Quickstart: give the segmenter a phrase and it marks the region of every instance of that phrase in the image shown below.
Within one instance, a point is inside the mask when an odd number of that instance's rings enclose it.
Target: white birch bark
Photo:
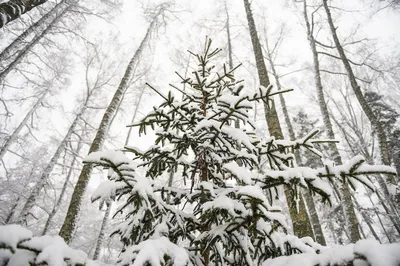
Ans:
[[[94,139],[90,147],[89,153],[99,151],[102,147],[109,130],[110,124],[114,116],[126,90],[128,88],[128,84],[132,77],[134,71],[135,65],[139,63],[144,47],[148,43],[151,34],[157,25],[158,16],[164,12],[164,8],[160,8],[153,18],[141,43],[128,65],[124,75],[111,101],[104,114]],[[85,192],[93,167],[90,165],[84,165],[79,177],[73,193],[65,219],[59,234],[65,241],[67,244],[70,241],[77,221],[81,204],[83,199],[82,198]]]

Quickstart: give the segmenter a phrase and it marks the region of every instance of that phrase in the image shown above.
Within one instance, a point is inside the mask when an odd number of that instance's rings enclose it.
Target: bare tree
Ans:
[[[314,201],[310,193],[306,190],[302,190],[302,193],[306,202],[310,216],[312,227],[316,241],[322,245],[326,245],[326,241],[324,236]],[[275,80],[276,87],[279,91],[283,90],[279,75],[275,65],[274,58],[276,58],[283,36],[284,27],[281,27],[280,33],[278,39],[271,50],[267,37],[266,27],[264,30],[265,46],[266,54],[266,58],[269,62],[272,74]],[[290,140],[296,140],[294,130],[287,107],[284,95],[279,94],[279,98],[281,107],[283,112],[285,121],[288,131]],[[298,150],[295,150],[294,153],[297,165],[303,165],[303,161]]]
[[[0,4],[0,28],[1,28],[10,22],[18,18],[22,15],[34,8],[39,6],[47,2],[49,0],[10,0]]]
[[[260,85],[267,88],[271,85],[268,74],[264,60],[261,44],[259,40],[255,24],[250,5],[249,0],[244,0],[244,5],[246,12],[250,35],[253,47],[259,79]],[[313,236],[311,225],[305,206],[304,200],[301,196],[299,199],[299,207],[297,212],[296,203],[291,199],[293,198],[289,190],[285,186],[285,193],[289,208],[290,214],[293,224],[294,232],[298,237]],[[283,134],[273,98],[268,100],[268,102],[264,102],[264,107],[265,115],[270,135],[278,139],[283,139]]]
[[[380,150],[380,154],[382,162],[386,165],[390,165],[390,158],[387,138],[383,128],[380,122],[377,118],[369,105],[366,100],[362,92],[352,68],[351,64],[345,53],[345,52],[336,32],[336,28],[333,22],[332,16],[328,5],[327,0],[323,0],[323,4],[327,17],[329,26],[336,48],[341,59],[345,69],[351,86],[355,95],[363,110],[377,134],[378,141]],[[397,186],[397,181],[395,176],[388,176],[387,181],[393,186]]]
[[[50,18],[58,14],[59,10],[63,9],[66,4],[67,0],[63,0],[56,4],[53,8],[27,29],[8,45],[0,54],[0,61],[3,66],[5,60],[9,60],[9,57],[14,54],[17,54],[18,50],[23,46],[25,41],[27,37],[34,33],[39,34],[43,27],[44,29]]]
[[[93,95],[106,83],[108,82],[109,78],[106,78],[106,81],[101,82],[98,75],[95,85],[90,88],[86,88],[86,93],[84,101],[80,107],[80,111],[76,114],[74,119],[62,140],[59,144],[51,159],[47,165],[43,170],[38,181],[31,192],[26,202],[21,211],[18,222],[20,224],[26,224],[26,220],[29,213],[32,208],[33,207],[40,192],[49,179],[50,175],[59,159],[62,153],[65,149],[71,137],[81,118],[89,107],[92,102]],[[95,59],[93,58],[86,67],[87,67],[87,74],[92,63],[91,62]],[[97,56],[97,52],[94,56]],[[88,79],[87,75],[85,79]]]
[[[41,93],[38,99],[28,112],[20,123],[10,136],[7,139],[3,145],[0,150],[0,160],[2,160],[5,154],[6,154],[10,147],[16,140],[21,131],[27,123],[28,121],[31,117],[34,112],[40,107],[46,96],[49,92],[50,91],[50,87],[49,87]]]
[[[157,23],[169,6],[167,3],[162,5],[158,6],[157,10],[153,15],[152,20],[143,39],[127,67],[124,75],[112,99],[105,112],[98,129],[95,137],[89,149],[89,153],[100,150],[106,138],[112,120],[127,88],[135,67],[139,62],[145,46],[149,42],[151,33],[157,28],[158,23]],[[88,165],[85,165],[80,174],[72,196],[70,204],[63,224],[59,234],[68,243],[70,242],[72,234],[74,230],[82,201],[82,197],[86,189],[92,170],[92,166]]]
[[[328,138],[335,139],[335,136],[330,118],[328,109],[325,98],[320,71],[320,65],[315,37],[314,36],[314,20],[313,13],[311,23],[310,22],[307,11],[307,1],[303,0],[303,14],[306,26],[307,36],[313,56],[314,74],[318,103],[321,112],[326,134]],[[347,183],[339,183],[339,194],[342,198],[341,206],[342,206],[345,219],[348,228],[350,232],[350,241],[355,242],[361,239],[359,228],[359,224],[354,208],[349,187]],[[335,164],[342,165],[342,159],[335,143],[331,142],[329,145]]]
[[[15,69],[18,64],[26,57],[39,42],[52,28],[63,16],[68,10],[69,5],[67,8],[61,10],[59,14],[54,17],[49,19],[50,21],[49,22],[44,29],[44,30],[39,33],[35,36],[21,49],[16,51],[16,56],[10,61],[8,65],[2,64],[4,68],[1,70],[0,75],[0,83],[3,83],[6,77],[11,71]],[[10,49],[10,51],[5,50],[5,57],[7,53],[8,53],[13,51],[17,47]]]
[[[106,205],[106,209],[102,222],[100,229],[98,238],[96,243],[95,252],[94,250],[93,260],[97,260],[99,257],[104,240],[105,230],[106,229],[109,218],[111,207],[111,202],[107,202]]]
[[[73,154],[72,160],[64,181],[64,182],[57,200],[49,214],[42,232],[42,236],[46,234],[50,228],[53,219],[60,207],[67,190],[68,185],[72,176],[74,169],[74,167],[77,161],[77,154],[79,154],[83,144],[81,141],[78,141],[78,146],[75,151],[75,154]]]

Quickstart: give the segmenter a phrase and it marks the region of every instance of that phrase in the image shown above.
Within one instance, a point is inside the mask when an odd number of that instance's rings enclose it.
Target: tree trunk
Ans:
[[[310,193],[306,190],[302,190],[303,195],[309,211],[310,221],[311,219],[311,224],[314,234],[314,238],[318,243],[322,245],[326,245],[326,241],[324,236],[314,201]],[[290,140],[294,141],[296,138],[293,127],[286,104],[284,96],[280,93],[279,96],[280,102],[284,116],[290,139]],[[278,74],[274,63],[272,59],[272,56],[267,39],[267,35],[265,30],[264,35],[267,54],[267,59],[269,62],[276,84],[278,90],[282,90],[282,85],[281,87],[280,79]],[[295,149],[294,155],[295,153],[295,158],[298,165],[303,165],[299,151]]]
[[[304,0],[304,8],[303,13],[306,24],[307,31],[307,35],[312,52],[313,56],[314,71],[318,102],[322,116],[323,121],[326,133],[329,139],[335,139],[333,128],[329,115],[328,107],[327,107],[324,94],[320,72],[319,62],[315,39],[314,38],[310,23],[309,22],[307,12],[307,4],[306,0]],[[338,182],[339,190],[342,202],[341,204],[345,218],[346,224],[350,232],[350,241],[354,243],[361,239],[359,228],[359,224],[357,217],[355,213],[350,191],[349,186],[345,180],[344,183]],[[329,147],[332,153],[333,161],[338,165],[343,165],[342,160],[339,152],[335,143],[330,143]]]
[[[270,83],[261,47],[261,44],[258,37],[256,28],[249,1],[248,0],[244,0],[244,5],[246,12],[249,28],[250,35],[253,47],[256,64],[259,78],[260,85],[266,88],[270,86]],[[304,201],[300,195],[299,200],[300,198],[299,210],[297,210],[294,200],[291,200],[292,196],[288,188],[285,186],[284,190],[288,204],[290,213],[292,219],[294,232],[297,237],[313,236],[311,225],[306,210]],[[283,139],[283,135],[278,116],[276,111],[275,104],[273,99],[269,99],[269,104],[264,102],[264,107],[265,115],[270,135],[278,139]]]
[[[354,201],[358,210],[364,219],[365,222],[376,240],[381,243],[381,241],[375,230],[372,225],[370,221],[368,216],[362,208],[360,204],[358,202],[356,198],[354,196]],[[360,230],[362,228],[361,224],[360,226]],[[365,235],[364,238],[366,238]]]
[[[385,182],[384,178],[380,175],[374,175],[374,177],[377,181],[383,191],[383,197],[386,202],[382,201],[382,197],[380,196],[381,192],[380,191],[376,191],[379,201],[383,205],[385,210],[394,226],[399,234],[400,236],[400,219],[392,200],[391,201],[390,195]],[[333,116],[332,117],[336,125],[337,125],[352,151],[353,156],[357,155],[353,148],[352,149],[351,144],[348,138],[348,134],[342,124]],[[363,153],[367,163],[371,164],[373,163],[373,159],[366,147],[368,145],[364,144],[363,147],[364,152]],[[362,132],[355,132],[358,139],[360,143],[365,143],[365,141],[361,133]],[[379,218],[378,212],[376,213],[378,217]]]
[[[327,0],[323,0],[323,4],[327,15],[328,22],[335,45],[337,49],[339,55],[345,68],[349,81],[352,88],[356,97],[360,104],[362,109],[366,115],[370,122],[374,130],[376,130],[377,134],[380,151],[381,161],[386,165],[390,165],[390,159],[387,141],[386,135],[380,122],[377,118],[369,105],[366,100],[357,81],[349,61],[346,56],[346,55],[337,35],[336,31],[328,5]],[[386,178],[388,182],[393,185],[396,185],[396,180],[395,176],[390,175]]]
[[[99,257],[103,243],[104,240],[105,230],[106,229],[109,218],[109,216],[111,208],[111,203],[107,203],[107,207],[103,218],[99,234],[96,245],[95,251],[93,256],[93,260],[97,260]]]
[[[51,89],[46,89],[41,95],[34,105],[32,107],[18,126],[5,142],[3,146],[0,150],[0,161],[2,160],[4,156],[7,152],[10,146],[14,143],[22,129],[27,123],[27,122],[34,112],[38,109],[40,105],[43,101],[45,97],[50,90]]]
[[[135,109],[134,113],[131,120],[131,124],[133,124],[135,122],[139,108],[139,106],[141,102],[144,92],[144,87],[140,92]],[[130,138],[133,127],[129,127],[128,133],[126,138],[124,146],[127,147],[129,143]]]
[[[228,61],[229,69],[232,70],[233,68],[233,58],[232,53],[233,55],[232,46],[231,36],[230,29],[230,18],[228,8],[225,0],[224,2],[224,6],[226,14],[226,26],[225,24],[227,36],[228,50]],[[239,128],[240,126],[240,121],[241,120],[237,119],[235,121],[235,128]]]
[[[59,144],[56,150],[51,159],[43,171],[37,183],[34,187],[29,196],[21,212],[19,217],[18,224],[25,225],[27,221],[27,217],[29,213],[35,204],[36,200],[40,193],[40,192],[47,182],[51,173],[53,170],[61,154],[64,150],[71,137],[72,134],[76,127],[81,116],[86,108],[86,105],[81,112],[76,116],[73,122],[70,126],[66,134],[63,139]]]
[[[45,225],[42,232],[42,235],[45,235],[50,228],[50,225],[53,219],[60,207],[70,180],[73,173],[73,169],[77,160],[77,155],[80,151],[82,147],[82,142],[79,142],[75,153],[73,156],[71,164],[66,177],[64,183],[57,201],[49,215]]]
[[[12,21],[18,18],[22,15],[34,8],[39,6],[48,1],[46,0],[10,0],[8,1],[0,4],[0,29],[7,24]]]
[[[51,16],[56,15],[57,17],[57,12],[59,11],[66,1],[67,0],[63,0],[57,4],[47,13],[43,16],[36,22],[27,29],[20,35],[0,53],[0,63],[2,63],[6,60],[8,60],[9,56],[14,55],[12,54],[17,54],[26,38],[33,33],[38,34],[40,29],[40,28],[44,27],[46,22]]]
[[[255,24],[250,5],[249,0],[244,0],[244,4],[246,12],[249,28],[250,35],[253,47],[256,64],[259,78],[260,85],[267,88],[270,84],[266,67],[262,51],[261,46],[257,33]],[[270,135],[278,139],[283,139],[283,135],[279,120],[273,99],[270,99],[270,105],[264,102],[264,106],[265,116],[267,123]]]
[[[161,8],[158,13],[154,16],[153,20],[149,26],[145,35],[141,43],[128,65],[124,75],[110,103],[105,112],[95,137],[89,149],[89,153],[95,152],[100,150],[108,133],[111,121],[114,116],[126,90],[128,87],[129,79],[130,81],[135,66],[139,61],[145,46],[149,40],[152,32],[156,26],[157,17],[165,10]],[[74,190],[68,210],[63,224],[59,234],[68,244],[71,239],[72,233],[73,233],[78,216],[81,204],[83,199],[82,198],[86,189],[92,170],[92,165],[85,164],[83,167]]]
[[[18,54],[12,61],[12,62],[5,67],[0,74],[0,84],[4,81],[5,77],[24,59],[33,48],[52,28],[63,16],[67,11],[68,7],[61,11],[60,15],[56,16],[39,35],[35,36]]]
[[[15,213],[15,212],[20,200],[20,197],[18,197],[14,204],[11,208],[10,212],[9,213],[4,221],[4,224],[9,224],[11,221]]]

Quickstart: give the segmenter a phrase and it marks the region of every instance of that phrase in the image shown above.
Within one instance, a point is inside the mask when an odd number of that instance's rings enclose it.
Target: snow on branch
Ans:
[[[283,256],[276,258],[266,260],[261,266],[292,266],[299,265],[300,261],[302,266],[313,266],[317,265],[322,266],[328,266],[332,265],[341,266],[357,265],[382,266],[398,266],[400,263],[400,243],[386,244],[381,244],[377,241],[373,240],[361,240],[356,243],[345,246],[336,246],[329,248],[324,248],[319,251],[319,254],[313,251],[306,252],[289,256]]]
[[[120,265],[124,266],[128,266],[130,265],[134,266],[147,265],[158,266],[164,265],[185,266],[192,265],[189,259],[189,255],[186,249],[180,247],[169,241],[168,237],[161,237],[154,239],[149,239],[140,243],[137,245],[131,246],[124,251],[119,262]]]
[[[89,259],[86,253],[80,250],[73,249],[67,245],[61,237],[57,236],[46,236],[32,237],[32,233],[19,225],[12,224],[10,225],[0,226],[0,265],[8,266],[23,265],[38,265],[61,266],[102,266],[98,263]]]
[[[323,167],[317,169],[313,169],[306,167],[296,167],[292,168],[286,167],[282,170],[269,170],[265,171],[261,174],[252,177],[253,180],[262,184],[261,187],[264,189],[269,189],[281,185],[298,185],[305,187],[329,200],[333,193],[329,183],[336,179],[342,182],[350,181],[350,183],[354,188],[353,180],[356,180],[364,184],[372,190],[374,190],[374,186],[366,177],[366,175],[383,174],[396,174],[395,169],[389,166],[381,165],[371,165],[365,164],[365,159],[361,156],[356,156],[345,164],[336,166],[330,163],[326,163]]]

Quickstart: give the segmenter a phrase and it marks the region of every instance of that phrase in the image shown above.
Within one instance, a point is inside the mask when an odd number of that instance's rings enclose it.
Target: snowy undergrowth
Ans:
[[[89,259],[86,253],[82,251],[74,249],[68,246],[60,236],[51,236],[47,235],[43,236],[33,236],[32,232],[18,225],[7,225],[3,226],[0,226],[0,266],[32,266],[37,265],[60,266],[79,266],[83,265],[88,266],[104,266],[105,264],[98,263]]]
[[[6,225],[0,227],[0,266],[7,266],[43,265],[54,266],[107,266],[99,262],[88,259],[87,255],[83,251],[72,249],[58,236],[42,236],[34,237],[30,231],[18,225]],[[354,244],[345,246],[323,247],[318,245],[313,247],[309,246],[302,250],[303,254],[296,254],[289,256],[284,256],[273,259],[266,260],[261,266],[292,266],[296,265],[309,266],[347,265],[366,266],[396,266],[400,265],[400,243],[388,244],[380,244],[376,241],[372,240],[362,240]],[[161,237],[140,243],[138,246],[133,246],[127,249],[125,253],[125,257],[115,265],[141,265],[147,261],[153,266],[162,266],[161,261],[166,254],[174,260],[172,265],[179,266],[192,265],[184,249],[173,244],[165,237]],[[307,243],[311,245],[316,244],[306,238],[302,240],[302,244]],[[291,244],[297,245],[292,241],[300,241],[297,238],[287,239]],[[136,258],[135,263],[131,263],[133,255]],[[135,254],[139,250],[141,251]]]

